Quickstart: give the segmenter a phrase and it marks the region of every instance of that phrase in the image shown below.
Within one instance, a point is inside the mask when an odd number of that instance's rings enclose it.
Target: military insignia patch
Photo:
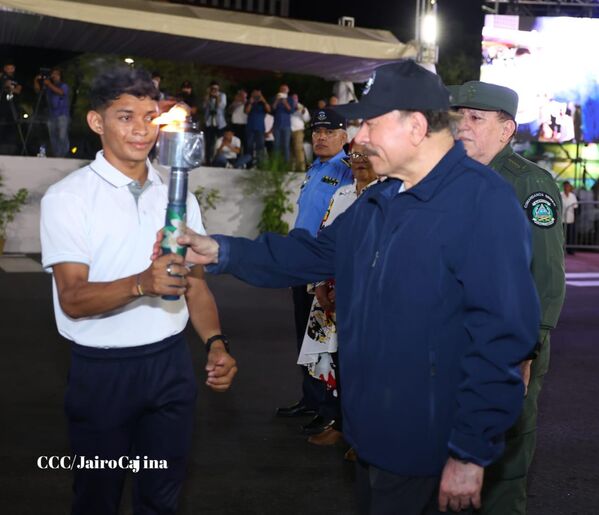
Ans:
[[[324,176],[321,180],[323,182],[331,185],[336,186],[339,184],[339,180],[332,178],[328,176]]]
[[[322,121],[326,119],[326,113],[323,111],[319,111],[316,118],[320,121]]]
[[[542,228],[551,228],[557,223],[558,215],[558,211],[557,204],[551,196],[544,192],[537,192],[530,195],[526,200],[523,206],[530,221],[535,225]]]

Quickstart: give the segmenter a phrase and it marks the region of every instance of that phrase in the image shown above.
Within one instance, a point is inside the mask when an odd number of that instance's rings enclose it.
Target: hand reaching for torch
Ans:
[[[203,236],[196,233],[192,230],[187,228],[182,236],[177,238],[177,244],[188,247],[185,259],[188,263],[203,265],[214,264],[218,262],[218,256],[219,246],[216,240],[208,236]],[[161,251],[160,247],[162,239],[162,231],[159,231],[153,247],[152,260],[158,259]]]

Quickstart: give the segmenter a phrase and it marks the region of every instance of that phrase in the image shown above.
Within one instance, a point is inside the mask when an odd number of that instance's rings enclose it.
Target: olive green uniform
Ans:
[[[538,340],[538,353],[532,364],[528,390],[521,415],[515,426],[506,433],[506,449],[501,459],[486,469],[482,497],[482,507],[479,513],[498,515],[517,515],[526,513],[526,485],[527,473],[533,457],[536,441],[537,401],[549,363],[550,347],[549,331],[556,326],[563,303],[565,291],[565,279],[563,249],[563,234],[561,220],[561,196],[552,175],[517,154],[507,145],[492,161],[489,166],[494,169],[513,186],[531,224],[533,249],[532,271],[540,299],[542,316]]]

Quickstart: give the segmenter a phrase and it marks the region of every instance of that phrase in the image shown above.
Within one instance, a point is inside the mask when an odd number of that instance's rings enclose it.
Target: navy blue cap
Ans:
[[[312,118],[311,125],[312,129],[320,128],[337,129],[346,129],[346,118],[331,108],[325,108],[317,111]]]
[[[381,66],[377,68],[367,83],[359,102],[336,106],[335,111],[349,119],[371,119],[395,110],[404,110],[427,111],[431,110],[448,111],[450,107],[449,100],[449,92],[441,80],[439,76],[427,70],[409,58],[397,62]]]

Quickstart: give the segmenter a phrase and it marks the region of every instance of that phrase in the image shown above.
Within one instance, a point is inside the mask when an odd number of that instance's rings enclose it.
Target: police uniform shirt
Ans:
[[[318,157],[308,170],[298,198],[298,214],[295,224],[295,228],[308,230],[312,236],[316,236],[333,195],[337,189],[353,182],[350,164],[343,150],[324,163]]]

